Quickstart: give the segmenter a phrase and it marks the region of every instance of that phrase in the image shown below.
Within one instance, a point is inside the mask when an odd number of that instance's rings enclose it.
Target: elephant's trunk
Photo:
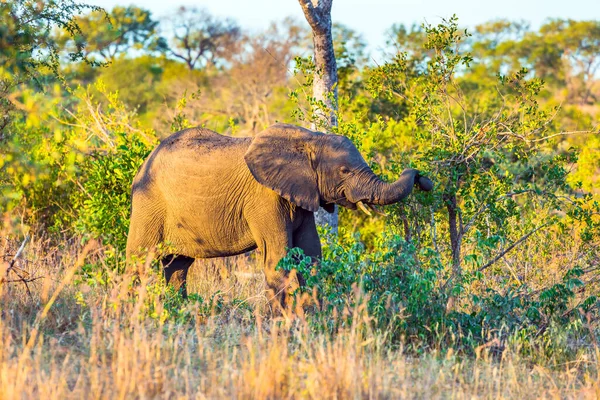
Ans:
[[[352,202],[364,201],[371,204],[380,205],[387,205],[396,203],[410,195],[416,182],[418,171],[414,169],[406,169],[396,181],[392,183],[384,182],[370,170],[365,172],[362,178],[349,197]]]
[[[374,197],[371,203],[378,205],[385,205],[394,204],[402,200],[412,193],[413,188],[415,184],[418,171],[414,169],[406,169],[395,182],[391,183],[385,182],[378,178],[377,189],[375,190]]]

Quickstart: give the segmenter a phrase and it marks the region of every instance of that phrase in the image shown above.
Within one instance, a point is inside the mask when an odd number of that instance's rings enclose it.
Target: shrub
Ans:
[[[79,167],[81,191],[73,191],[71,199],[71,204],[77,215],[74,225],[80,234],[89,234],[102,239],[104,243],[121,250],[125,249],[131,205],[131,183],[139,167],[152,149],[149,145],[138,137],[120,133],[115,135],[117,145],[114,151],[100,151],[92,153]]]
[[[445,287],[448,283],[448,277],[436,253],[429,249],[418,251],[398,235],[385,235],[377,241],[375,248],[367,251],[357,238],[341,231],[339,239],[327,243],[323,250],[323,260],[318,266],[298,248],[292,249],[278,266],[287,270],[295,269],[305,277],[307,286],[298,290],[310,293],[315,289],[323,307],[313,320],[315,329],[336,329],[340,325],[352,325],[353,310],[365,301],[373,330],[387,333],[392,341],[403,341],[408,348],[416,349],[433,347],[443,349],[454,347],[468,352],[496,338],[505,345],[510,339],[518,338],[518,344],[524,352],[532,353],[534,348],[550,354],[557,351],[562,342],[561,335],[573,338],[588,334],[582,330],[585,314],[597,305],[596,296],[592,295],[574,304],[578,289],[584,284],[579,278],[584,272],[578,267],[569,270],[558,283],[536,292],[526,284],[511,286],[498,290],[489,287],[479,294],[471,294],[470,310],[450,311],[446,308],[449,293]],[[562,326],[562,331],[548,332],[550,326]],[[465,280],[477,280],[479,275],[465,276]],[[339,320],[331,319],[332,315],[342,316]]]

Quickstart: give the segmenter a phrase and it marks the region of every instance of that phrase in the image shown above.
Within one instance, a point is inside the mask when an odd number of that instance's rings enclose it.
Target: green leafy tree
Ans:
[[[485,65],[486,69],[493,74],[510,70],[518,69],[520,66],[517,49],[518,45],[522,42],[525,36],[530,33],[530,28],[528,23],[524,21],[495,20],[482,24],[476,26],[472,37],[466,39],[471,51],[475,62]]]
[[[68,0],[40,2],[24,0],[0,2],[0,98],[0,210],[5,211],[23,202],[25,192],[35,185],[39,188],[47,186],[46,178],[56,173],[47,169],[51,160],[65,157],[65,151],[48,151],[47,143],[43,138],[56,133],[46,126],[40,128],[44,134],[34,134],[32,127],[37,127],[46,108],[54,105],[53,101],[42,101],[44,91],[51,88],[56,92],[60,92],[60,86],[51,83],[58,81],[68,88],[61,66],[61,60],[92,62],[84,56],[84,43],[79,43],[69,51],[65,51],[56,41],[53,32],[61,28],[72,38],[82,33],[74,16],[90,9],[101,12],[100,8]],[[30,198],[29,207],[23,213],[49,213],[43,196],[35,199]],[[61,194],[50,191],[45,194],[46,198],[54,196],[57,201]]]
[[[565,87],[568,91],[566,98],[570,103],[589,104],[594,103],[596,95],[593,91],[600,65],[600,24],[596,21],[581,21],[556,19],[547,22],[537,31],[531,31],[526,22],[513,22],[502,20],[479,25],[470,43],[475,60],[486,64],[493,72],[502,73],[523,66],[550,85],[549,89],[556,90]]]
[[[164,101],[165,87],[169,82],[169,77],[164,76],[165,72],[174,61],[169,60],[162,57],[154,57],[150,55],[142,55],[134,58],[121,58],[114,61],[109,68],[103,68],[96,72],[96,81],[102,81],[110,92],[119,92],[119,99],[131,109],[136,109],[138,113],[148,119],[154,117],[153,112]]]
[[[446,248],[454,282],[462,280],[465,259],[476,264],[475,270],[484,271],[536,232],[559,222],[552,212],[565,209],[574,198],[564,201],[573,192],[566,180],[570,166],[576,159],[576,153],[555,154],[546,151],[556,129],[551,120],[556,110],[542,106],[537,99],[543,83],[537,78],[529,79],[525,69],[499,77],[495,95],[479,92],[488,100],[483,104],[472,104],[465,92],[468,87],[461,77],[474,61],[469,53],[462,53],[460,45],[469,35],[458,28],[456,18],[446,24],[424,27],[428,37],[424,43],[427,71],[408,79],[413,63],[408,52],[399,54],[393,62],[382,66],[371,77],[371,89],[375,96],[384,96],[391,91],[406,99],[410,112],[404,120],[407,129],[413,130],[419,151],[407,157],[415,167],[432,173],[438,185],[433,197],[426,201],[439,217],[446,219],[446,227],[440,229],[435,219],[426,218],[423,222],[430,225],[429,231],[399,213],[398,217],[406,236],[423,243],[429,243],[436,249]],[[442,246],[440,238],[447,237],[448,245]],[[461,292],[459,282],[455,294]],[[469,254],[464,254],[468,243]]]
[[[48,76],[64,80],[60,68],[61,57],[65,56],[70,60],[86,60],[83,52],[85,43],[79,43],[67,53],[63,52],[53,36],[53,29],[63,29],[70,38],[80,34],[81,30],[74,16],[89,9],[101,12],[100,8],[69,0],[38,2],[27,0],[12,0],[0,2],[0,70],[0,143],[7,139],[5,129],[16,114],[23,109],[19,94],[24,84],[35,83],[38,88],[43,88],[43,80]]]
[[[363,68],[367,62],[367,55],[366,51],[367,45],[363,37],[358,33],[345,25],[338,23],[333,23],[332,28],[332,33],[334,45],[334,51],[336,58],[339,84],[342,85],[349,81],[350,75]]]
[[[409,55],[411,60],[415,61],[420,60],[425,60],[427,55],[431,53],[424,46],[426,39],[426,32],[422,26],[414,24],[409,27],[403,24],[394,24],[388,31],[388,37],[392,38],[388,40],[387,45],[393,49],[394,54],[401,53],[405,53]]]

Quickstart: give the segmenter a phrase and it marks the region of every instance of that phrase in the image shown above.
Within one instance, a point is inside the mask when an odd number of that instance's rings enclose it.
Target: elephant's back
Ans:
[[[132,186],[132,192],[147,191],[167,175],[167,176],[179,170],[195,169],[217,164],[223,167],[227,164],[234,162],[237,158],[241,159],[251,142],[251,138],[242,137],[238,138],[222,135],[205,128],[198,127],[187,129],[174,133],[163,140],[150,154],[138,170]]]
[[[208,129],[200,127],[196,127],[183,130],[175,133],[164,139],[157,148],[157,151],[165,153],[180,151],[191,150],[198,155],[205,155],[213,152],[217,152],[232,147],[248,148],[251,138],[225,136]]]
[[[168,174],[175,172],[187,171],[194,175],[203,172],[214,172],[227,170],[240,163],[251,142],[251,137],[234,137],[222,135],[208,129],[199,127],[183,130],[165,138],[155,150],[161,166],[160,170]],[[169,181],[169,175],[164,178]]]

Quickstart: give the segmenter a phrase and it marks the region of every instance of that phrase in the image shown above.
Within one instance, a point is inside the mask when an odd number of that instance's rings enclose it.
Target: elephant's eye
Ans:
[[[344,166],[343,166],[340,168],[340,172],[343,174],[347,174],[351,171],[350,170],[348,167]]]

